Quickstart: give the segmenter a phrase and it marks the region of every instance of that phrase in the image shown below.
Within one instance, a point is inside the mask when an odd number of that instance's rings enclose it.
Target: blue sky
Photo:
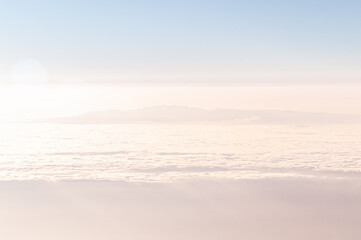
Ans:
[[[206,83],[233,83],[251,85],[263,84],[278,85],[301,84],[358,83],[361,79],[361,1],[325,1],[321,0],[289,1],[260,0],[246,1],[221,0],[143,1],[44,1],[10,1],[2,2],[0,8],[0,71],[1,83],[11,82],[14,66],[25,59],[36,61],[48,70],[48,82],[61,83],[93,82],[108,83],[131,82]]]

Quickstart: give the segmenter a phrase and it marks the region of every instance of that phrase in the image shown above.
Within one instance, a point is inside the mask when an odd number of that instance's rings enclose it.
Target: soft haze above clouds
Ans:
[[[359,83],[361,75],[360,67],[361,53],[359,26],[361,22],[361,2],[352,0],[344,1],[307,0],[303,1],[260,0],[252,1],[217,0],[185,1],[72,1],[47,1],[43,0],[27,1],[3,1],[0,10],[0,67],[0,83],[16,82],[21,71],[28,68],[24,62],[36,69],[29,72],[42,75],[45,68],[49,83],[117,83],[121,82],[132,83],[232,83],[251,85],[268,84],[272,85],[335,84]]]
[[[346,114],[361,114],[361,97],[360,93],[361,87],[356,85],[302,86],[240,86],[236,87],[228,86],[157,86],[95,85],[29,86],[0,86],[0,121],[6,121],[73,116],[88,112],[114,109],[119,110],[125,110],[162,105],[176,105],[194,107],[205,109],[227,108],[245,110],[279,110],[309,112],[320,112]]]

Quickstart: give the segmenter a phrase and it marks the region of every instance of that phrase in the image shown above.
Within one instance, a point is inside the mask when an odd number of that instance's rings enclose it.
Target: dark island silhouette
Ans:
[[[58,123],[95,124],[110,124],[133,123],[177,123],[208,122],[212,123],[219,122],[227,122],[245,124],[352,124],[356,124],[361,123],[361,116],[359,115],[310,112],[285,111],[275,110],[249,110],[221,109],[207,110],[199,108],[180,106],[165,106],[158,106],[127,110],[111,110],[90,112],[82,114],[78,116],[71,117],[57,118],[42,120],[42,122]]]

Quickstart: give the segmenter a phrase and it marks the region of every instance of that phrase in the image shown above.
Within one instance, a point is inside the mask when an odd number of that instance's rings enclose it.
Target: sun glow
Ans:
[[[90,93],[87,88],[83,87],[56,86],[38,85],[15,85],[11,86],[6,86],[0,87],[1,116],[1,120],[9,121],[16,120],[22,120],[45,117],[60,116],[69,113],[76,112],[80,107],[80,103],[90,98]]]

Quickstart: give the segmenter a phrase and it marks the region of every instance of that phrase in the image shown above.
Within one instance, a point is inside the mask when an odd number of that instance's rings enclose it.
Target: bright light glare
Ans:
[[[28,85],[15,85],[13,86],[6,86],[0,87],[0,99],[1,105],[0,112],[1,116],[0,120],[7,121],[32,119],[37,118],[61,116],[77,112],[85,101],[89,100],[91,92],[85,87],[81,87],[34,85],[36,86]]]

